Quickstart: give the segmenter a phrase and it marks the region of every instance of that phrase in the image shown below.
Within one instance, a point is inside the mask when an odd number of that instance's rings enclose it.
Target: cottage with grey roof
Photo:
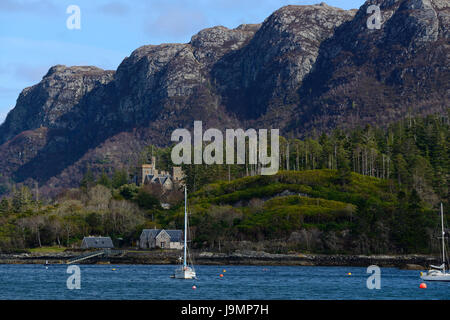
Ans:
[[[101,237],[87,236],[89,237],[84,237],[82,241],[81,248],[85,249],[94,248],[107,249],[114,248],[113,242],[112,241],[110,237]]]
[[[144,249],[147,248],[179,249],[183,249],[183,232],[180,230],[175,230],[153,229],[144,229],[141,234],[139,242],[139,247]]]

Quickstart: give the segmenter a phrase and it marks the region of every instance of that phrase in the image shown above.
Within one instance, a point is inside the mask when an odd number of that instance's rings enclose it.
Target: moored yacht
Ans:
[[[427,281],[449,281],[450,283],[450,273],[446,272],[445,263],[446,265],[445,251],[446,253],[445,246],[445,234],[443,214],[443,205],[441,202],[441,217],[442,239],[442,265],[438,266],[431,265],[429,270],[425,273],[421,273],[421,279]]]
[[[178,279],[196,279],[196,273],[191,262],[191,266],[188,265],[188,261],[187,240],[188,222],[187,213],[187,190],[185,186],[185,206],[184,229],[184,252],[183,256],[182,263],[175,271],[174,275],[171,277]],[[180,260],[181,262],[181,257]]]

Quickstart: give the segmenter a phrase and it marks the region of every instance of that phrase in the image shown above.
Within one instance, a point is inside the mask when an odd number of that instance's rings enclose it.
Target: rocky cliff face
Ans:
[[[243,25],[231,30],[220,26],[199,31],[187,44],[146,45],[137,49],[121,63],[116,72],[90,67],[53,66],[39,84],[23,90],[16,105],[0,128],[0,172],[4,180],[12,178],[17,182],[31,183],[36,180],[48,190],[77,185],[87,166],[99,171],[103,168],[135,165],[141,148],[149,144],[166,145],[174,128],[190,128],[195,120],[202,120],[207,127],[227,128],[248,127],[277,127],[285,134],[307,135],[311,129],[326,130],[336,127],[396,120],[408,113],[432,113],[445,111],[449,104],[449,30],[450,10],[448,0],[384,0],[378,3],[369,0],[358,10],[347,11],[321,4],[310,6],[287,6],[276,11],[261,24]],[[382,14],[382,29],[367,29],[367,6],[379,3]]]
[[[255,119],[263,115],[271,108],[277,109],[281,106],[287,106],[299,103],[299,98],[296,93],[304,78],[311,70],[317,58],[321,43],[333,35],[335,28],[339,26],[344,22],[351,20],[354,15],[355,11],[346,11],[323,4],[312,6],[287,6],[278,10],[266,19],[247,46],[230,53],[217,63],[212,72],[214,80],[228,110],[233,111],[241,119]]]
[[[405,1],[385,0],[380,2],[369,0],[360,9],[352,20],[339,26],[333,36],[322,43],[318,58],[313,71],[300,89],[300,94],[307,100],[297,106],[296,112],[301,115],[286,126],[294,130],[301,125],[305,129],[334,127],[343,123],[353,125],[360,123],[387,123],[395,120],[410,112],[423,114],[445,112],[449,105],[450,62],[449,51],[449,2],[441,0],[409,0]],[[367,28],[367,8],[373,4],[379,4],[382,16],[382,24],[380,30]]]
[[[51,68],[39,84],[23,90],[18,99],[15,107],[8,115],[7,119],[0,127],[0,143],[3,143],[23,131],[34,129],[41,127],[55,128],[64,127],[60,117],[72,110],[84,96],[92,90],[96,86],[107,83],[113,79],[114,71],[107,71],[94,67],[69,67],[58,65]]]

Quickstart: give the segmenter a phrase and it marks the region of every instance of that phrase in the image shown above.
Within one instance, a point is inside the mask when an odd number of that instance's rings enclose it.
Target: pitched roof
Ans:
[[[112,241],[110,237],[84,237],[82,242],[82,246],[86,246],[88,248],[113,248],[114,246]]]
[[[160,184],[163,185],[164,185],[164,184],[168,178],[169,177],[163,176],[159,176],[158,179]]]
[[[141,237],[144,236],[148,239],[150,238],[154,238],[160,233],[161,229],[143,229],[141,235]]]
[[[181,230],[165,230],[169,235],[171,239],[172,242],[181,242],[182,240],[182,234],[183,234]]]
[[[149,175],[145,175],[144,180],[145,183],[159,183],[160,185],[164,185],[166,182],[167,181],[171,179],[171,176],[166,174],[160,174],[156,175],[152,174],[147,174]]]
[[[155,229],[143,229],[142,234],[141,232],[141,237],[143,237],[143,236],[148,239],[151,238],[155,238],[164,230],[170,237],[172,242],[181,242],[182,240],[182,234],[183,234],[181,230],[173,230]]]

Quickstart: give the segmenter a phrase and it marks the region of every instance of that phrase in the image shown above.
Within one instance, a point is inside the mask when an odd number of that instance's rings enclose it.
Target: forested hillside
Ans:
[[[314,132],[305,140],[280,138],[280,169],[288,170],[338,169],[341,175],[345,175],[349,171],[372,177],[384,179],[389,179],[398,184],[401,190],[409,191],[414,188],[422,199],[433,205],[442,200],[448,199],[449,159],[449,113],[421,118],[409,118],[386,127],[367,126],[351,130],[336,130],[329,134],[319,134]],[[205,166],[193,165],[184,167],[188,174],[188,186],[194,190],[217,179],[227,180],[236,177],[240,177],[255,174],[256,167],[249,166],[234,166],[230,168],[226,165]],[[161,151],[161,159],[168,159],[169,150]]]
[[[349,131],[339,130],[302,140],[282,138],[281,147],[281,172],[272,176],[259,176],[255,167],[243,165],[184,166],[189,194],[193,247],[216,250],[230,250],[241,247],[278,252],[295,251],[357,253],[378,253],[431,252],[437,250],[436,234],[438,225],[437,205],[442,200],[448,212],[449,144],[449,125],[447,116],[440,115],[423,118],[409,118],[385,128],[366,127]],[[110,235],[118,245],[131,246],[143,228],[161,227],[168,228],[181,228],[183,223],[183,193],[178,190],[164,192],[155,185],[137,186],[132,183],[136,168],[110,168],[95,176],[90,169],[86,171],[79,188],[67,189],[52,199],[39,198],[39,190],[16,184],[11,196],[3,198],[0,204],[0,249],[5,250],[53,245],[64,247],[77,246],[86,234]],[[149,145],[140,156],[140,162],[145,164],[151,156],[156,156],[159,169],[170,169],[170,148],[160,149]],[[172,207],[165,211],[159,203],[169,203]]]

